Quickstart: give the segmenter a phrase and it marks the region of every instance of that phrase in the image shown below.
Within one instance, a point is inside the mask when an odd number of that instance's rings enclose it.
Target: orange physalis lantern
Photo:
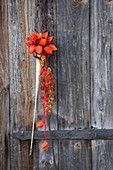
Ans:
[[[49,147],[49,144],[46,140],[42,145],[41,149],[45,149]]]
[[[36,127],[43,127],[44,123],[41,119],[39,122],[38,120]]]
[[[35,53],[36,49],[36,45],[31,45],[29,48],[29,54],[31,54]]]

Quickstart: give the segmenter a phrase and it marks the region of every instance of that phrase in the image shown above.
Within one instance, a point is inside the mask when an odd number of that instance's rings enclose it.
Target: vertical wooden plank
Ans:
[[[37,32],[43,32],[47,31],[49,32],[49,36],[54,36],[54,38],[52,42],[53,43],[56,45],[56,1],[48,0],[49,1],[42,0],[44,1],[39,1],[37,4],[37,14],[36,21],[39,23],[36,23],[36,28]],[[57,86],[56,69],[56,55],[51,55],[47,58],[47,62],[48,66],[50,66],[52,70],[52,74],[54,72],[55,82],[55,86]],[[57,98],[56,96],[56,100],[54,104],[54,108],[52,110],[51,122],[51,128],[55,130],[57,129]],[[39,93],[38,108],[37,119],[42,119],[43,115],[43,108],[42,108],[40,95]],[[57,88],[55,88],[56,94],[57,97]],[[55,21],[51,23],[51,20],[53,21]],[[39,19],[42,18],[42,20]],[[52,7],[52,11],[51,9]],[[52,24],[54,23],[54,25]],[[53,69],[54,66],[54,70]],[[42,128],[41,130],[43,130]]]
[[[112,68],[113,62],[112,55],[113,47],[113,1],[99,0],[91,0],[91,19],[90,17],[91,25],[91,45],[91,90],[91,110],[92,126],[96,127],[97,128],[113,128],[113,97],[112,93],[113,89],[113,66]],[[92,141],[92,164],[93,170],[106,170],[104,169],[112,170],[113,165],[112,160],[113,160],[112,149],[112,141]]]
[[[43,32],[47,31],[49,32],[49,36],[54,36],[54,40],[52,41],[56,46],[56,0],[46,0],[48,1],[42,0],[44,1],[41,0],[37,1],[37,11],[36,24],[36,28],[37,32]],[[50,169],[52,170],[55,169],[54,160],[53,154],[51,140],[48,140],[50,147],[45,150],[41,150],[41,146],[44,141],[45,140],[40,140],[38,144],[39,144],[39,149],[38,147],[39,153],[39,169],[43,170]],[[56,100],[54,104],[54,106],[51,112],[51,116],[49,116],[51,130],[57,130],[57,82],[56,73],[57,75],[56,68],[56,55],[50,55],[50,57],[46,59],[48,64],[51,68],[55,78],[55,84]],[[40,96],[39,94],[38,105],[37,120],[42,119],[43,113],[43,111],[40,100]],[[55,157],[55,161],[57,165],[58,163],[58,142],[56,141],[53,142],[53,146]],[[49,129],[48,126],[48,122],[47,125],[47,129]],[[47,121],[47,115],[46,117],[46,123]],[[42,127],[40,130],[44,130]],[[56,53],[55,51],[54,53]]]
[[[97,141],[93,140],[92,143],[92,170],[112,170],[113,168],[113,160],[112,162],[113,158],[113,141],[111,140],[103,141],[105,140],[99,140]]]
[[[59,97],[58,104],[59,124],[59,128],[62,129],[82,128],[87,127],[89,126],[90,116],[90,107],[89,74],[89,1],[80,1],[79,3],[75,1],[67,1],[65,0],[61,1],[59,0],[57,4],[57,38],[58,50],[57,54],[58,64],[58,99]]]
[[[64,141],[60,141],[59,144],[59,150],[60,148],[59,152],[60,156],[59,154],[59,169],[64,170],[62,169],[71,170],[69,169],[74,170],[91,170],[91,143],[90,141],[84,142],[86,141],[69,140],[71,141],[66,140]]]
[[[3,1],[4,0],[0,0],[0,169],[2,170],[9,169],[9,145],[9,139],[8,135],[9,129],[9,70],[8,47],[8,41],[7,18],[7,0]]]
[[[45,0],[41,1],[38,1],[37,4],[37,8],[36,21],[36,25],[35,27],[37,32],[43,32],[47,31],[49,32],[49,36],[54,36],[52,43],[56,45],[56,1],[50,0],[46,1]],[[57,96],[57,78],[56,73],[57,75],[56,68],[56,55],[54,54],[52,55],[51,55],[47,58],[47,62],[48,66],[50,66],[55,79],[55,88],[56,96]],[[51,128],[55,130],[57,129],[57,97],[56,98],[56,100],[54,104],[54,108],[52,110],[51,122]],[[42,119],[43,115],[43,109],[40,100],[40,95],[39,93],[38,108],[37,119]],[[54,53],[56,53],[55,51]],[[42,128],[41,130],[43,130]]]
[[[59,130],[64,129],[70,129],[88,128],[90,125],[90,89],[89,56],[89,0],[76,1],[72,0],[61,0],[63,1],[57,0],[57,38],[58,50],[57,54],[58,64],[58,126]],[[73,170],[76,169],[83,170],[87,170],[91,169],[91,152],[90,141],[79,141],[73,140],[75,141],[59,141],[59,169],[69,169]]]
[[[34,31],[35,21],[35,0],[27,1],[28,0],[17,1],[19,0],[12,1],[14,0],[8,0],[8,17],[9,39],[9,50],[10,72],[10,125],[10,131],[11,133],[20,129],[31,130],[32,128],[33,111],[34,107],[35,89],[35,59],[31,56],[28,54],[28,50],[25,45],[24,42],[25,42],[29,32],[33,32]],[[30,157],[29,154],[30,142],[20,143],[20,142],[16,140],[11,138],[10,142],[11,146],[11,169],[13,170],[20,169],[32,170],[33,168],[33,156]]]
[[[48,142],[50,144],[49,148],[42,150],[41,151],[41,147],[44,141],[40,140],[42,141],[39,141],[39,169],[42,170],[49,170],[47,169],[51,170],[55,169],[54,160],[53,154],[52,151],[52,147],[51,142],[49,139]],[[58,142],[56,141],[53,142],[54,153],[56,164],[58,168]]]
[[[113,86],[112,81],[112,75],[113,71],[112,66],[112,51],[113,45],[112,38],[113,34],[112,30],[113,18],[112,19],[113,13],[112,11],[113,7],[113,2],[110,3],[105,1],[94,1],[92,0],[91,7],[91,79],[92,85],[91,83],[92,95],[92,105],[91,109],[92,113],[92,124],[94,127],[101,128],[113,128],[113,107],[112,103],[113,99],[112,91]]]

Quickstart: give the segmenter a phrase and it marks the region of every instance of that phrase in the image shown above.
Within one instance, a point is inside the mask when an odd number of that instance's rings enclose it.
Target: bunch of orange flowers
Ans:
[[[40,33],[38,35],[38,33],[34,31],[34,33],[29,33],[28,41],[25,42],[26,45],[29,46],[29,54],[34,54],[35,52],[39,55],[44,54],[44,55],[48,54],[52,54],[53,49],[54,50],[58,50],[57,49],[53,44],[49,44],[52,42],[53,38],[53,36],[49,37],[48,36],[48,32],[42,33],[44,34]]]

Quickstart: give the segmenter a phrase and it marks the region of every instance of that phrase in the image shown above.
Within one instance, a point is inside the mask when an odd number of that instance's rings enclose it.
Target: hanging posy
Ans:
[[[48,147],[49,145],[47,141],[46,134],[46,129],[45,114],[49,115],[53,104],[55,92],[53,90],[54,81],[54,77],[52,75],[51,68],[49,67],[47,67],[47,56],[48,58],[50,53],[51,55],[53,50],[57,50],[57,48],[52,44],[51,43],[53,39],[53,35],[52,37],[48,37],[48,32],[43,33],[38,33],[34,31],[34,33],[29,33],[28,41],[25,42],[25,43],[29,48],[29,54],[33,54],[36,59],[36,91],[35,100],[34,113],[33,120],[32,135],[31,139],[30,156],[32,152],[33,139],[34,131],[34,127],[36,112],[37,99],[39,87],[39,83],[41,86],[40,92],[41,98],[41,103],[43,107],[43,120],[39,120],[37,123],[36,127],[38,127],[40,128],[44,126],[44,133],[45,141],[42,145],[41,149],[44,149]]]

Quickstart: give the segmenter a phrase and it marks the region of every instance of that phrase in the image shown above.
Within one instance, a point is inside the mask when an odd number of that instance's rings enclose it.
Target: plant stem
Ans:
[[[36,108],[37,104],[37,100],[39,87],[39,79],[40,69],[40,65],[39,60],[40,59],[36,58],[36,88],[35,99],[35,103],[34,110],[33,119],[32,132],[31,140],[30,151],[30,155],[32,155],[33,139],[34,135],[34,125],[36,116],[36,112],[37,106]],[[38,57],[39,57],[39,56],[38,55]]]

